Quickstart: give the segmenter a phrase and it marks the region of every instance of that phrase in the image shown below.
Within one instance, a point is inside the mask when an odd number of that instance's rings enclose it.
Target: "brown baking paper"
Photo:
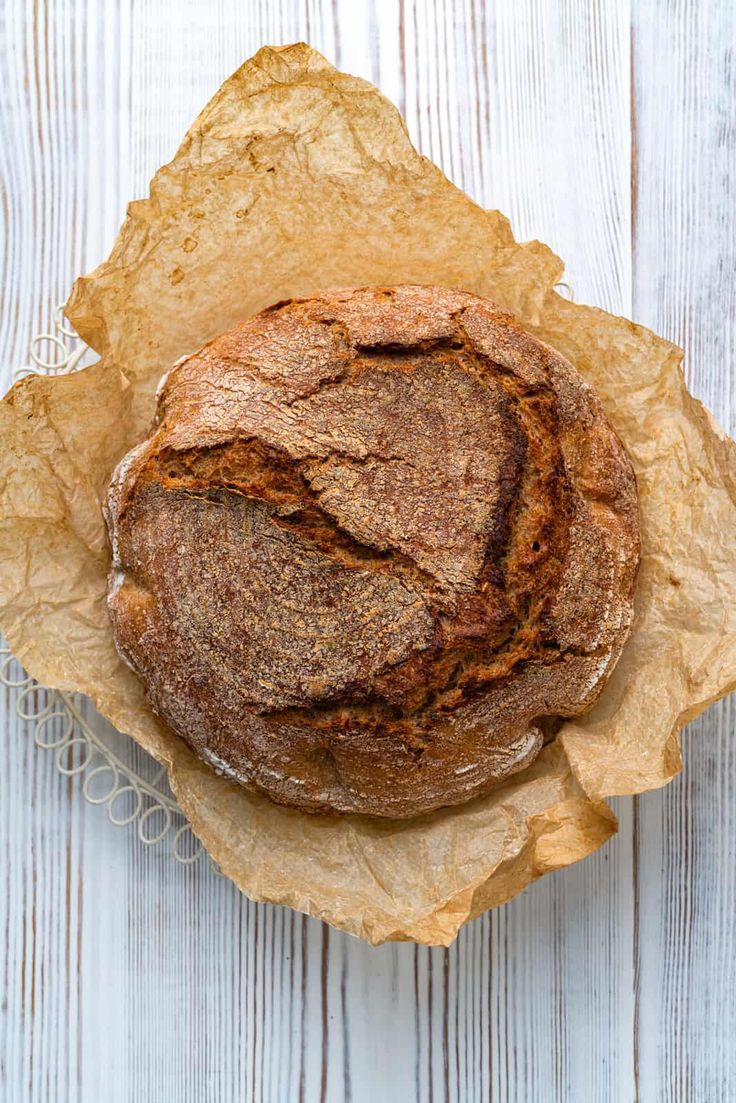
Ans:
[[[102,713],[167,765],[179,803],[220,868],[250,897],[289,905],[375,943],[394,938],[447,946],[468,919],[511,898],[535,878],[586,856],[616,831],[605,797],[660,787],[680,769],[679,729],[736,682],[735,447],[684,388],[679,349],[624,319],[566,301],[552,290],[564,267],[540,242],[517,244],[503,215],[482,210],[413,149],[397,110],[368,83],[339,72],[307,45],[261,50],[226,82],[189,131],[173,161],[156,174],[148,200],[133,203],[108,262],[75,284],[66,312],[80,334],[102,355],[101,363],[69,378],[30,378],[15,386],[0,408],[4,446],[0,458],[0,621],[17,656],[39,682],[88,694]],[[623,656],[595,709],[563,729],[532,767],[481,800],[404,823],[353,817],[317,817],[286,810],[215,775],[158,722],[147,708],[139,683],[115,653],[105,603],[109,551],[99,506],[116,461],[147,431],[158,378],[177,358],[274,301],[331,287],[400,282],[443,284],[490,297],[567,356],[596,388],[633,461],[640,490],[643,548],[634,627]]]

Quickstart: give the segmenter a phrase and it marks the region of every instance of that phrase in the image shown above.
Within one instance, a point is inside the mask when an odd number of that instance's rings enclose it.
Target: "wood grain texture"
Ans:
[[[164,851],[147,850],[82,800],[78,783],[60,778],[50,755],[35,751],[8,698],[0,747],[0,1100],[88,1103],[136,1100],[396,1101],[716,1101],[736,1098],[736,913],[733,702],[710,711],[685,735],[685,774],[663,792],[617,802],[621,833],[603,851],[576,867],[544,880],[509,905],[469,925],[449,951],[394,945],[374,949],[281,908],[250,904],[205,864],[182,870]],[[571,0],[275,0],[243,4],[234,0],[41,0],[35,5],[6,0],[2,15],[0,106],[0,346],[3,384],[76,276],[106,255],[125,211],[223,78],[260,45],[306,38],[338,64],[375,82],[404,110],[414,142],[481,203],[505,210],[518,234],[546,239],[565,258],[577,298],[629,314],[686,345],[689,384],[734,431],[734,337],[736,309],[734,166],[736,20],[729,0],[612,2]]]
[[[684,346],[687,383],[732,435],[736,428],[736,369],[736,14],[732,6],[648,0],[635,8],[633,24],[633,96],[638,150],[633,244],[635,249],[633,317]],[[640,944],[637,985],[640,1098],[668,1101],[733,1099],[736,1095],[736,907],[736,759],[734,744],[734,698],[714,706],[684,733],[684,772],[667,789],[636,800],[636,897]]]

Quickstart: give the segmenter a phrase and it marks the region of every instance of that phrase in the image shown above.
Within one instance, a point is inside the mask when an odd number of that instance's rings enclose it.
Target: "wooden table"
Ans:
[[[691,726],[684,738],[685,773],[665,790],[616,802],[620,834],[591,860],[540,882],[515,902],[469,925],[449,951],[391,944],[376,950],[285,909],[251,904],[203,864],[183,870],[162,850],[144,850],[131,831],[115,830],[32,742],[6,701],[0,772],[0,1100],[86,1103],[275,1100],[430,1101],[730,1101],[736,1099],[736,760],[733,701],[725,701]],[[506,211],[519,237],[539,236],[564,257],[576,298],[631,316],[685,346],[688,383],[732,433],[736,411],[736,15],[732,0],[402,0],[179,0],[37,0],[7,0],[3,25],[0,158],[3,185],[0,356],[5,381],[76,276],[106,257],[129,199],[144,194],[148,180],[224,77],[262,44],[308,39],[341,67],[375,81],[402,109],[415,143],[480,203]]]

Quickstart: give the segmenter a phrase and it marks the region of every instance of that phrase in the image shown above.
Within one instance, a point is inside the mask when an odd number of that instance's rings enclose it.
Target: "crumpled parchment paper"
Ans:
[[[309,46],[262,49],[225,83],[191,127],[173,161],[156,173],[148,200],[133,203],[108,262],[76,283],[66,311],[82,337],[100,353],[101,363],[67,378],[30,378],[16,385],[0,406],[0,622],[16,655],[40,683],[88,694],[103,714],[167,765],[179,803],[222,870],[250,897],[292,906],[375,943],[392,938],[448,945],[464,922],[521,891],[532,879],[585,857],[616,830],[605,796],[636,793],[665,783],[680,769],[679,732],[683,724],[736,684],[736,449],[684,387],[679,349],[625,319],[567,301],[553,292],[563,264],[540,242],[517,244],[503,215],[481,209],[412,148],[397,110],[367,82],[339,72]],[[442,284],[489,296],[569,358],[597,390],[635,465],[640,493],[643,549],[633,632],[618,667],[594,710],[564,727],[532,767],[482,800],[404,823],[310,816],[281,808],[213,774],[150,714],[137,679],[116,655],[105,605],[109,550],[99,507],[113,465],[148,430],[157,380],[177,358],[274,301],[331,287],[398,282]]]

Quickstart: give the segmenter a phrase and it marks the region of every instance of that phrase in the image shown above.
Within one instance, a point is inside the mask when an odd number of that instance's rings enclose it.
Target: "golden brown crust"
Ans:
[[[596,397],[568,363],[484,299],[440,288],[405,286],[331,292],[274,306],[178,363],[161,383],[153,434],[122,462],[112,481],[106,508],[114,555],[109,602],[118,648],[143,679],[153,709],[215,769],[296,808],[406,817],[467,800],[532,762],[556,717],[577,715],[595,701],[618,657],[630,626],[639,549],[635,479],[629,462]]]

